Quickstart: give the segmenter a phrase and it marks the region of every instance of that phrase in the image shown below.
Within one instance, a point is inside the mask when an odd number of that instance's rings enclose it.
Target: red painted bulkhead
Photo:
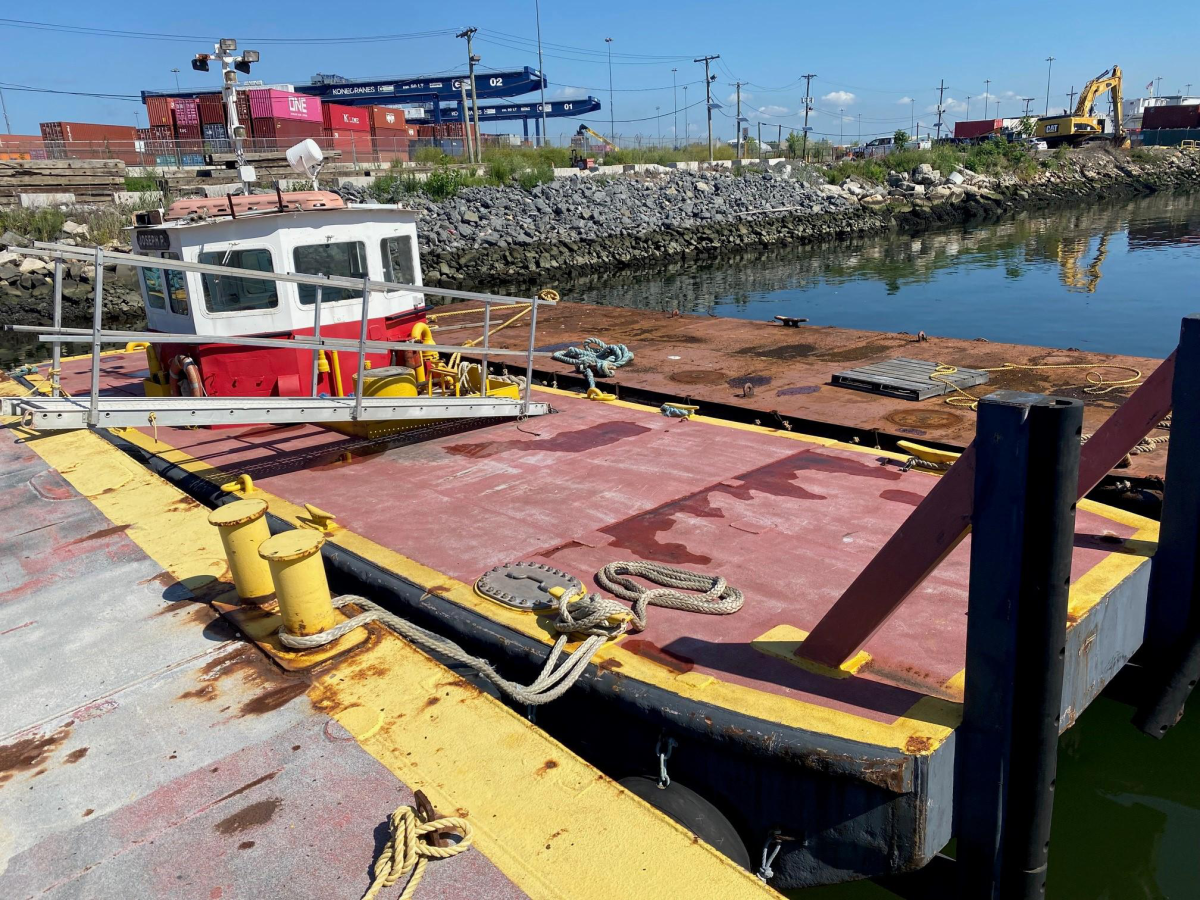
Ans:
[[[273,396],[312,396],[312,351],[305,349],[294,350],[219,344],[180,344],[158,344],[159,357],[165,372],[174,356],[182,354],[189,356],[199,365],[202,383],[207,395],[252,397]],[[401,341],[407,339],[416,323],[425,321],[426,308],[420,308],[368,321],[368,340]],[[339,352],[338,359],[344,394],[353,396],[358,354],[351,349]],[[357,341],[360,333],[360,322],[322,324],[321,336]],[[312,336],[313,328],[295,331],[261,334],[254,337],[281,339]],[[336,396],[332,370],[319,376],[318,392]],[[379,368],[393,363],[389,353],[367,353],[372,368]],[[326,351],[331,367],[333,355]]]

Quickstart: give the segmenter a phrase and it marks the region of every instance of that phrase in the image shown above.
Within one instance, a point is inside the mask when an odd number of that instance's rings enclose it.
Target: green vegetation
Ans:
[[[162,202],[156,194],[144,194],[132,203],[101,206],[75,206],[64,209],[54,208],[27,209],[19,207],[0,208],[0,232],[9,230],[37,241],[55,241],[61,236],[63,224],[68,220],[88,226],[88,236],[80,240],[81,244],[89,243],[104,244],[113,241],[124,243],[127,239],[124,229],[132,225],[132,216],[135,211],[160,207]]]
[[[422,146],[416,150],[413,159],[414,162],[421,165],[444,165],[458,161],[453,158],[446,155],[440,148],[431,146]]]
[[[159,190],[157,177],[147,174],[139,176],[127,176],[125,179],[125,190],[132,192],[150,192]]]
[[[804,143],[802,135],[793,130],[789,132],[785,142],[787,147],[788,156],[793,159],[800,155]]]
[[[981,174],[995,175],[1011,174],[1027,182],[1044,168],[1057,168],[1065,157],[1065,153],[1039,159],[1022,145],[999,140],[989,140],[965,149],[955,145],[936,145],[930,150],[904,149],[883,157],[842,161],[828,170],[827,176],[831,183],[838,183],[851,176],[874,183],[883,183],[889,171],[908,173],[924,162],[945,175],[959,167]]]
[[[910,141],[910,136],[906,130],[902,129],[898,129],[894,132],[893,139],[894,144],[898,147],[903,147]]]
[[[1134,147],[1129,152],[1130,157],[1133,162],[1141,164],[1151,163],[1157,160],[1158,156],[1150,149],[1143,147]]]

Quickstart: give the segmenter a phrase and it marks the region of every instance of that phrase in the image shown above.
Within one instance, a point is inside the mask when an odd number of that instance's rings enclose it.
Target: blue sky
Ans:
[[[612,37],[615,130],[627,143],[632,135],[669,136],[674,128],[672,68],[678,68],[678,107],[695,104],[686,116],[694,139],[703,136],[703,66],[692,62],[695,56],[720,53],[713,96],[726,106],[714,114],[715,132],[726,139],[734,135],[733,81],[743,80],[743,114],[764,124],[764,135],[799,127],[805,73],[813,73],[813,132],[846,139],[865,137],[934,121],[940,79],[946,80],[946,123],[966,117],[982,118],[985,89],[991,93],[989,114],[1018,115],[1027,96],[1038,114],[1046,107],[1047,56],[1052,55],[1050,109],[1067,105],[1067,92],[1117,62],[1126,72],[1126,97],[1143,95],[1147,83],[1161,76],[1161,93],[1178,93],[1188,81],[1200,93],[1200,6],[1192,0],[1163,0],[1142,16],[1127,3],[1025,2],[954,10],[946,4],[807,4],[780,2],[729,3],[609,0],[602,4],[542,0],[542,33],[550,99],[596,95],[605,107],[586,121],[598,131],[608,132],[610,115],[605,37]],[[465,69],[465,44],[448,32],[397,40],[333,43],[267,43],[271,40],[397,35],[476,27],[483,71],[537,65],[533,0],[427,4],[366,0],[342,6],[298,0],[239,4],[226,19],[199,15],[213,4],[103,5],[66,0],[45,7],[26,4],[8,9],[6,16],[73,26],[198,36],[194,39],[112,37],[0,25],[0,82],[13,132],[37,134],[39,122],[52,120],[133,123],[140,103],[16,90],[15,86],[120,94],[173,87],[175,66],[183,87],[217,86],[217,76],[192,72],[188,60],[205,49],[207,36],[228,35],[263,54],[252,78],[303,83],[316,71],[358,76],[438,73]],[[575,128],[566,119],[550,125],[552,136]]]

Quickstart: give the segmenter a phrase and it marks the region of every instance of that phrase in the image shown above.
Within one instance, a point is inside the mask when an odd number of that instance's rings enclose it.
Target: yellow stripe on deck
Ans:
[[[780,898],[776,892],[652,808],[495,699],[472,686],[397,637],[388,635],[365,651],[354,653],[317,678],[307,693],[315,707],[340,722],[371,755],[412,788],[423,790],[445,815],[469,815],[476,834],[474,845],[520,889],[536,900],[609,900],[624,897]],[[116,525],[127,525],[126,534],[155,562],[189,586],[229,580],[217,530],[207,522],[207,509],[93,433],[82,431],[40,435],[28,445]],[[374,835],[363,833],[363,843],[373,845]]]

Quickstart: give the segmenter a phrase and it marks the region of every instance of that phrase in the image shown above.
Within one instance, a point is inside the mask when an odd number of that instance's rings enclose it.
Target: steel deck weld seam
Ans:
[[[442,740],[412,742],[412,752],[392,745],[396,735],[382,716],[354,734],[357,744],[407,784],[418,771],[424,788],[444,810],[466,805],[476,809],[477,846],[517,887],[536,900],[560,900],[564,895],[555,873],[574,856],[574,868],[587,870],[594,857],[588,835],[609,845],[625,843],[621,857],[648,864],[613,867],[607,860],[591,863],[590,878],[575,881],[582,890],[567,896],[597,898],[643,894],[666,896],[688,881],[696,891],[721,883],[724,897],[779,897],[776,893],[686,830],[630,794],[495,699],[471,687],[408,643],[397,638],[380,642],[316,678],[308,693],[315,707],[338,720],[357,721],[355,710],[409,700],[408,715],[425,709]],[[36,453],[114,523],[139,510],[191,532],[205,530],[215,542],[216,530],[207,523],[207,508],[142,466],[116,488],[87,494],[86,466],[98,461],[102,471],[130,470],[130,461],[119,449],[88,430],[51,435],[29,443]],[[180,534],[180,528],[131,526],[126,533],[148,556],[172,574],[191,571],[209,558]],[[520,770],[497,776],[497,756],[475,740],[485,719],[488,731],[514,751],[501,757]],[[547,820],[573,836],[553,859],[540,852]],[[428,702],[429,682],[463,692],[466,696],[440,710]],[[531,769],[531,760],[552,760],[553,779]],[[352,679],[349,669],[370,670],[371,678]],[[493,829],[489,808],[506,812]],[[457,748],[455,754],[442,754],[443,744]],[[613,804],[626,808],[613,815]],[[678,839],[666,844],[668,832]],[[640,819],[631,829],[630,816]]]

